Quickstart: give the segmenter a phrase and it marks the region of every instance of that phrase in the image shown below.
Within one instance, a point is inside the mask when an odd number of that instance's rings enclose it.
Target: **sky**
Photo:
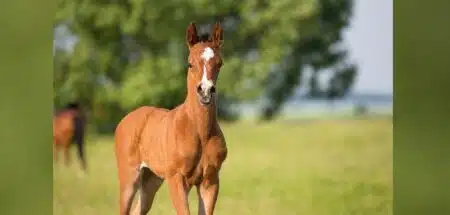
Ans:
[[[349,48],[350,58],[358,64],[359,74],[354,87],[354,92],[383,93],[393,94],[393,0],[355,0],[354,11],[350,27],[344,31],[344,39]]]

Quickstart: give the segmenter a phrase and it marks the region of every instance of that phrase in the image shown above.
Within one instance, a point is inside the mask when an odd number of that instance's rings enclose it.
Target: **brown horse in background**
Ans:
[[[146,214],[150,211],[155,195],[165,179],[168,184],[170,196],[174,207],[178,215],[189,215],[188,194],[193,186],[196,186],[199,202],[199,214],[212,215],[216,204],[219,190],[219,171],[227,155],[227,149],[225,139],[217,120],[216,83],[222,63],[220,51],[223,40],[223,30],[218,23],[213,26],[212,35],[207,39],[198,37],[195,24],[191,23],[187,29],[186,41],[190,52],[188,60],[189,66],[187,74],[187,95],[184,103],[171,110],[148,106],[141,107],[133,111],[123,118],[116,128],[115,135],[115,150],[120,188],[120,215],[129,215],[135,193],[140,190],[139,200],[135,206],[133,214]]]
[[[53,140],[54,156],[55,162],[58,162],[58,155],[60,151],[63,151],[65,159],[65,164],[68,165],[70,164],[70,147],[72,143],[76,143],[77,147],[78,154],[81,164],[83,170],[86,171],[87,167],[86,161],[84,153],[84,141],[85,119],[84,113],[78,103],[69,103],[66,107],[55,114],[53,118]]]

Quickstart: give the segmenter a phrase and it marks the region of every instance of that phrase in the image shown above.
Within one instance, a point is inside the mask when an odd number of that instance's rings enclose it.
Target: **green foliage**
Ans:
[[[189,22],[195,21],[201,33],[206,33],[215,21],[220,21],[224,28],[225,43],[223,49],[224,65],[221,71],[218,89],[220,98],[219,113],[221,118],[235,119],[236,115],[230,111],[230,103],[256,99],[264,95],[268,97],[271,105],[265,107],[264,115],[266,119],[270,119],[298,85],[304,66],[313,65],[316,70],[328,67],[342,60],[342,52],[335,53],[331,51],[331,46],[341,40],[340,31],[348,24],[352,0],[311,0],[295,1],[291,0],[273,1],[252,0],[246,1],[233,1],[225,0],[213,4],[205,0],[182,1],[152,0],[111,1],[88,0],[79,1],[69,0],[60,0],[56,17],[57,26],[66,25],[78,38],[74,51],[69,55],[56,51],[55,70],[55,103],[60,104],[68,100],[79,99],[93,111],[94,120],[108,122],[104,113],[112,111],[111,107],[118,111],[116,115],[120,115],[141,105],[154,105],[172,108],[183,101],[186,91],[186,60],[188,52],[185,43],[185,31]],[[274,73],[281,77],[281,82],[271,78]]]
[[[262,111],[262,119],[267,120],[272,119],[279,111],[284,101],[292,95],[293,91],[299,84],[300,79],[304,70],[305,66],[310,66],[313,71],[309,81],[309,91],[308,96],[317,98],[321,97],[329,99],[333,99],[343,97],[349,90],[353,83],[356,72],[356,66],[346,61],[347,52],[340,43],[342,39],[342,29],[348,26],[352,11],[353,0],[319,0],[319,7],[317,16],[313,17],[316,28],[316,33],[295,41],[291,43],[292,51],[283,56],[283,59],[279,65],[274,71],[275,75],[275,79],[282,79],[267,90],[268,101]],[[333,72],[328,88],[324,89],[320,89],[318,83],[318,76],[325,71]],[[273,79],[271,76],[267,84],[270,85]]]

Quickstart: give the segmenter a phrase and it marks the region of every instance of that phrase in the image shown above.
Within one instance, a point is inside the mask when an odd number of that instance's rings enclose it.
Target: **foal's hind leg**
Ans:
[[[58,164],[58,157],[59,149],[57,144],[55,142],[53,145],[53,156],[55,165],[57,162]]]
[[[59,161],[59,155],[62,148],[62,145],[60,139],[54,136],[53,139],[53,154],[54,162],[56,165]]]
[[[162,184],[163,180],[154,174],[149,168],[145,167],[143,167],[140,171],[140,192],[138,201],[136,205],[133,210],[133,215],[146,215],[150,210],[156,194]]]
[[[65,165],[68,166],[69,166],[71,162],[70,151],[70,145],[68,144],[63,147],[63,151],[65,159]]]
[[[129,215],[134,197],[139,187],[139,174],[134,173],[136,176],[129,182],[120,184],[120,215]]]

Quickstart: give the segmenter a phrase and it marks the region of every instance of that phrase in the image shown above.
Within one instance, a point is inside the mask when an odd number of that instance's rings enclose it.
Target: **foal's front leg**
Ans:
[[[169,190],[172,201],[172,203],[177,213],[177,215],[190,215],[190,212],[188,202],[188,198],[189,188],[186,184],[183,176],[179,174],[176,174],[167,179]]]
[[[219,180],[218,173],[214,173],[213,175],[209,177],[204,179],[201,184],[197,186],[197,191],[199,199],[199,203],[198,214],[201,215],[213,215],[218,195],[219,189]]]

